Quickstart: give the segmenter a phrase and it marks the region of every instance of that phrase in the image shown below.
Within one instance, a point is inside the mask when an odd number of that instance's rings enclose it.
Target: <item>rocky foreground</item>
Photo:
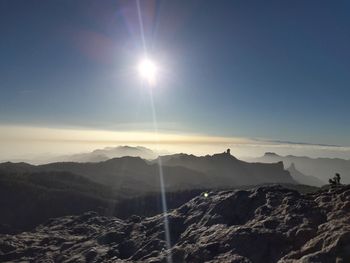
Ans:
[[[114,217],[104,217],[92,212],[77,216],[71,216],[53,219],[31,232],[26,232],[16,235],[0,235],[0,261],[23,262],[165,262],[221,262],[350,262],[350,186],[343,186],[331,189],[325,189],[313,194],[302,195],[295,191],[276,186],[268,186],[247,190],[214,192],[196,197],[184,205],[167,214],[170,228],[171,248],[167,249],[164,234],[164,219],[162,215],[146,218],[134,216],[125,221]]]

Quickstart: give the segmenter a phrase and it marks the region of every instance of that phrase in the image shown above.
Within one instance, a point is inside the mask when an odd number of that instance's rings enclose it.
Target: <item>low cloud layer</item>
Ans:
[[[0,128],[0,160],[5,161],[10,160],[14,161],[25,160],[44,160],[59,155],[86,152],[109,146],[128,145],[140,145],[148,147],[162,154],[180,152],[192,153],[198,155],[210,154],[223,151],[227,148],[231,148],[232,153],[238,157],[242,158],[262,155],[264,152],[271,151],[283,155],[293,154],[294,155],[302,155],[314,157],[336,157],[350,159],[350,147],[282,141],[277,140],[244,138],[240,137],[224,137],[195,134],[166,133],[162,132],[156,133],[149,131],[142,132],[138,131],[112,131],[85,129],[68,129],[22,126],[16,126],[2,125]]]

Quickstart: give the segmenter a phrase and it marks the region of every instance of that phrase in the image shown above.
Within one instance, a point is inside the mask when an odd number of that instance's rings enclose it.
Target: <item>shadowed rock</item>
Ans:
[[[167,214],[170,227],[171,248],[167,249],[164,231],[164,219],[162,215],[145,218],[131,217],[126,220],[101,216],[96,213],[86,213],[80,216],[70,216],[53,219],[33,231],[14,235],[0,235],[0,261],[67,262],[166,262],[170,254],[174,262],[277,262],[281,263],[302,262],[350,262],[350,186],[341,186],[306,195],[278,186],[266,186],[247,190],[210,192],[206,195],[200,195]]]

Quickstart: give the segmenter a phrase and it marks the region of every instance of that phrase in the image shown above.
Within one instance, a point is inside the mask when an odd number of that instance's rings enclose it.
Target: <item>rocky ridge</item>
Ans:
[[[265,186],[246,190],[212,192],[198,196],[180,207],[171,211],[167,214],[170,230],[171,243],[169,249],[164,239],[164,218],[162,214],[148,218],[133,216],[126,220],[102,216],[92,212],[77,216],[70,216],[52,219],[30,232],[25,232],[15,235],[0,235],[0,261],[21,262],[25,261],[36,262],[166,262],[202,262],[267,262],[291,263],[296,262],[350,262],[350,185],[321,190],[315,193],[303,195],[296,191],[277,186]]]

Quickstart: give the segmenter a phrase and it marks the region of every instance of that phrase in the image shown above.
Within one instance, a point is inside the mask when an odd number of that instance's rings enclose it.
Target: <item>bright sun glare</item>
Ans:
[[[151,60],[147,58],[143,58],[145,59],[141,60],[138,66],[138,70],[140,75],[148,84],[153,85],[156,83],[156,79],[158,71],[156,64]]]

